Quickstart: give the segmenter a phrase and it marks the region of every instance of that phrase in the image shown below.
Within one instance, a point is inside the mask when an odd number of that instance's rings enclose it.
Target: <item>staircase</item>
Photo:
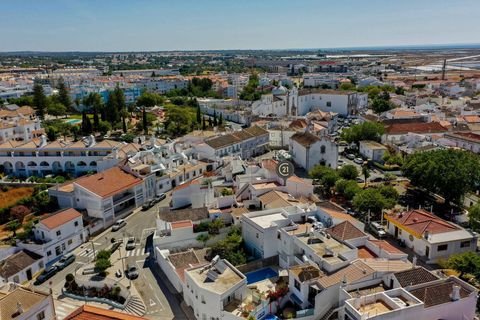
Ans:
[[[141,298],[137,296],[131,296],[128,301],[125,307],[124,312],[134,315],[139,316],[144,316],[146,312],[146,308]]]

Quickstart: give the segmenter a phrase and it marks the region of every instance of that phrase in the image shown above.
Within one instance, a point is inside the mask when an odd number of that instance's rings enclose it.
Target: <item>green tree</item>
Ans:
[[[164,102],[164,98],[160,95],[159,94],[146,91],[144,91],[138,98],[136,102],[137,106],[142,107],[151,108],[157,105],[163,104]]]
[[[385,112],[394,108],[393,104],[389,101],[379,97],[378,97],[374,99],[373,100],[371,106],[372,110],[376,113],[379,114]]]
[[[93,115],[93,127],[95,131],[98,130],[99,122],[99,114],[102,110],[103,106],[102,98],[99,93],[89,93],[83,100],[83,104],[88,107],[92,111]]]
[[[355,90],[356,88],[356,86],[354,84],[345,82],[346,83],[342,83],[339,88],[340,90],[351,91]]]
[[[95,270],[96,268],[99,272],[103,272],[110,267],[111,267],[111,263],[109,259],[97,259],[95,263]]]
[[[72,126],[71,127],[71,131],[70,129],[72,136],[73,134],[74,141],[77,141],[78,140],[78,136],[80,132],[80,127],[78,125],[74,125]]]
[[[452,255],[447,261],[447,266],[459,272],[460,272],[460,277],[462,277],[466,274],[478,275],[480,271],[480,256],[474,252],[468,251],[470,252],[466,252]]]
[[[109,123],[105,121],[100,121],[98,126],[98,130],[102,135],[106,135],[112,128],[110,124],[111,123]]]
[[[44,93],[44,91],[43,86],[39,83],[35,83],[33,89],[33,106],[36,111],[38,117],[43,120],[47,107],[47,99]]]
[[[220,113],[218,124],[219,126],[223,126],[223,115],[224,114]]]
[[[320,165],[316,165],[310,170],[309,175],[312,179],[318,179],[323,188],[323,190],[325,194],[329,195],[331,194],[331,190],[335,185],[336,181],[340,178],[339,177],[336,171],[331,168]]]
[[[57,138],[58,132],[55,127],[51,126],[47,126],[49,127],[46,127],[46,131],[47,139],[52,142],[53,140],[54,142]]]
[[[213,125],[215,128],[218,124],[216,110],[214,110],[213,119]]]
[[[353,205],[355,209],[361,212],[366,213],[370,211],[373,214],[379,216],[386,205],[386,200],[379,190],[375,188],[366,189],[362,190],[355,195],[353,199]]]
[[[478,203],[473,206],[469,208],[468,213],[470,227],[475,231],[476,231],[480,230],[480,203]]]
[[[352,127],[348,128],[343,131],[341,136],[343,140],[347,141],[349,143],[353,142],[358,144],[360,142],[358,141],[367,140],[380,141],[382,136],[385,131],[384,126],[380,123],[367,121],[357,125],[353,125]]]
[[[201,112],[200,107],[197,107],[196,110],[196,119],[198,124],[200,125],[202,122],[202,116]]]
[[[108,259],[106,260],[110,259],[111,255],[111,252],[108,250],[101,250],[97,252],[96,257],[97,260],[104,259]]]
[[[142,112],[142,121],[144,133],[146,135],[148,135],[148,130],[147,115],[146,110],[144,105]]]
[[[67,111],[67,109],[62,103],[56,102],[48,105],[47,109],[47,113],[51,115],[56,117],[65,115]]]
[[[202,243],[204,248],[206,245],[206,244],[210,238],[210,235],[207,233],[203,233],[198,236],[197,236],[196,240]]]
[[[82,130],[83,134],[88,135],[92,133],[93,129],[91,121],[85,111],[83,111],[82,114]]]
[[[352,200],[357,193],[361,191],[361,188],[359,187],[357,182],[353,180],[349,180],[341,179],[336,182],[335,186],[335,190],[340,194],[344,196],[346,200]]]
[[[16,219],[11,221],[6,224],[6,229],[9,231],[13,232],[13,237],[16,237],[16,231],[21,227],[21,223]]]
[[[349,180],[355,180],[358,176],[358,172],[357,168],[353,165],[346,164],[348,165],[345,165],[339,170],[338,171],[339,176],[344,179]]]
[[[407,157],[403,166],[402,171],[406,177],[410,179],[412,184],[438,194],[445,198],[447,202],[461,203],[461,200],[465,193],[475,190],[480,183],[480,163],[478,155],[466,151],[460,150],[446,149],[448,150],[437,150],[426,152],[418,152]]]
[[[368,167],[369,166],[364,165],[363,167],[362,165],[362,174],[364,178],[364,187],[366,187],[368,182],[368,178],[370,177],[370,171]]]
[[[385,199],[385,207],[386,209],[390,209],[394,207],[397,203],[399,196],[399,194],[397,190],[392,186],[385,185],[378,188],[377,188],[380,193]]]
[[[220,230],[221,229],[225,226],[223,220],[219,218],[215,218],[209,225],[208,232],[210,234],[219,234]]]
[[[72,107],[72,102],[67,88],[63,78],[60,78],[58,84],[57,88],[58,90],[58,96],[59,102],[65,106],[67,110],[70,110]]]

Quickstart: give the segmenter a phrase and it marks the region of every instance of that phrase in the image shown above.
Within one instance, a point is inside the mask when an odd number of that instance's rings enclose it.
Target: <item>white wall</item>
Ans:
[[[178,293],[182,293],[183,287],[183,283],[179,276],[175,270],[175,268],[168,259],[170,253],[168,249],[163,250],[158,247],[155,247],[155,255],[157,263],[164,273],[172,285],[174,286]]]

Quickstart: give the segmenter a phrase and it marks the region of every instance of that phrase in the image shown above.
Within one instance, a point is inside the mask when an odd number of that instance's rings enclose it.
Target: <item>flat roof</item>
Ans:
[[[229,263],[224,260],[220,260],[211,268],[204,270],[204,266],[195,267],[184,271],[196,282],[196,284],[206,290],[208,290],[217,294],[223,294],[241,282],[246,282],[246,277],[238,271],[233,269],[233,268]],[[211,278],[211,274],[215,274],[215,279]]]
[[[263,228],[268,228],[272,226],[272,223],[281,220],[285,220],[289,219],[287,218],[281,213],[273,213],[275,214],[258,215],[260,216],[249,217],[252,221],[258,225]]]

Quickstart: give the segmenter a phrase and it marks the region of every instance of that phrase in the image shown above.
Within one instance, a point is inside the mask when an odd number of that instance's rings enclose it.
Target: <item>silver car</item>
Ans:
[[[137,267],[134,265],[127,265],[127,269],[126,274],[127,278],[132,279],[134,279],[138,278],[139,274]]]
[[[129,239],[128,237],[127,243],[125,248],[127,249],[125,250],[131,250],[135,249],[136,246],[135,239],[136,241],[135,237],[130,237]]]

